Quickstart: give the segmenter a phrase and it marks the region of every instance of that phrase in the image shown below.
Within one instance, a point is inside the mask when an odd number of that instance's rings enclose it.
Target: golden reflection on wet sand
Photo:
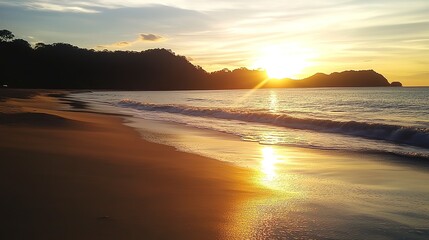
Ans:
[[[274,146],[261,146],[259,149],[259,167],[255,170],[256,185],[261,186],[268,191],[265,194],[256,196],[247,200],[238,206],[231,219],[233,222],[231,225],[232,229],[228,232],[226,239],[270,239],[270,234],[275,231],[277,225],[276,220],[279,216],[276,216],[276,210],[278,206],[286,204],[287,211],[283,213],[283,217],[287,219],[288,212],[297,205],[293,204],[296,194],[288,187],[290,187],[285,181],[290,176],[287,172],[285,167],[289,161],[286,152],[280,151]],[[290,226],[295,227],[293,222]],[[296,211],[301,210],[297,208]]]
[[[260,165],[258,169],[259,177],[256,182],[266,188],[277,191],[279,195],[280,194],[289,194],[297,189],[290,189],[290,182],[287,180],[293,176],[288,172],[288,166],[292,164],[292,157],[288,156],[287,151],[279,151],[279,148],[272,146],[263,146],[260,150],[261,154],[260,161]]]
[[[261,150],[262,154],[261,167],[261,169],[260,169],[263,174],[263,179],[262,177],[261,181],[266,184],[269,185],[270,182],[274,181],[277,175],[276,170],[276,163],[280,160],[278,160],[273,148],[271,147],[263,147]]]

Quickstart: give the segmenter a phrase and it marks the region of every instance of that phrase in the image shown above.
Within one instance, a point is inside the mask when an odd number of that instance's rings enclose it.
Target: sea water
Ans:
[[[254,169],[261,173],[254,180],[265,187],[279,192],[278,196],[255,200],[242,207],[237,215],[237,221],[241,234],[238,238],[257,239],[427,239],[429,235],[429,162],[429,88],[385,88],[343,88],[275,89],[207,91],[131,92],[96,92],[73,94],[76,98],[90,102],[94,109],[129,115],[130,126],[141,129],[145,138],[174,146],[181,150],[193,152]]]
[[[429,88],[314,88],[312,89],[264,89],[254,90],[194,91],[147,92],[99,92],[80,94],[80,96],[115,106],[127,113],[140,118],[178,123],[197,128],[208,129],[238,136],[244,141],[252,141],[264,144],[284,145],[320,149],[343,150],[359,152],[376,152],[429,158]]]

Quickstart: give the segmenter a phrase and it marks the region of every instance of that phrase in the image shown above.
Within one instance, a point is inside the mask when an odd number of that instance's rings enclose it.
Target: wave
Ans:
[[[123,100],[117,103],[120,106],[140,110],[162,112],[192,116],[203,117],[259,123],[295,129],[308,130],[356,136],[370,139],[381,140],[425,148],[429,148],[429,129],[425,128],[418,128],[377,123],[373,123],[353,121],[339,121],[309,118],[299,118],[290,116],[285,114],[281,114],[262,112],[253,112],[235,109],[208,108],[196,107],[192,107],[180,105],[169,105],[142,103],[130,100]]]
[[[378,149],[358,148],[354,149],[350,148],[347,149],[343,148],[323,146],[319,145],[305,144],[291,144],[285,143],[287,144],[278,144],[281,145],[295,147],[315,149],[318,150],[336,150],[346,152],[353,152],[359,154],[365,153],[370,154],[381,154],[385,155],[385,154],[398,157],[403,157],[415,160],[423,160],[428,161],[429,159],[429,154],[424,152],[417,152],[407,151],[403,149]],[[265,144],[268,145],[272,145],[270,144]]]

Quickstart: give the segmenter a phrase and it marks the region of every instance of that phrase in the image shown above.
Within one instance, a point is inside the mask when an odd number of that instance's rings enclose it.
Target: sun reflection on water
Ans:
[[[278,110],[278,100],[277,95],[275,91],[271,91],[270,93],[269,102],[269,108],[270,112],[277,112]]]

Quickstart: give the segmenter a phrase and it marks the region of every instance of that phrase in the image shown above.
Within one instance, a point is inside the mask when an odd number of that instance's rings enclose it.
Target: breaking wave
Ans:
[[[246,111],[235,109],[207,108],[197,107],[192,107],[180,105],[168,105],[144,103],[130,100],[121,100],[117,105],[124,107],[147,111],[161,112],[191,116],[213,118],[229,120],[235,120],[247,122],[267,124],[277,126],[296,129],[318,131],[328,133],[334,133],[361,137],[371,139],[380,140],[424,148],[429,148],[429,129],[425,128],[418,128],[394,125],[375,123],[352,121],[340,121],[311,118],[299,118],[290,116],[286,114],[282,114],[262,112]]]

